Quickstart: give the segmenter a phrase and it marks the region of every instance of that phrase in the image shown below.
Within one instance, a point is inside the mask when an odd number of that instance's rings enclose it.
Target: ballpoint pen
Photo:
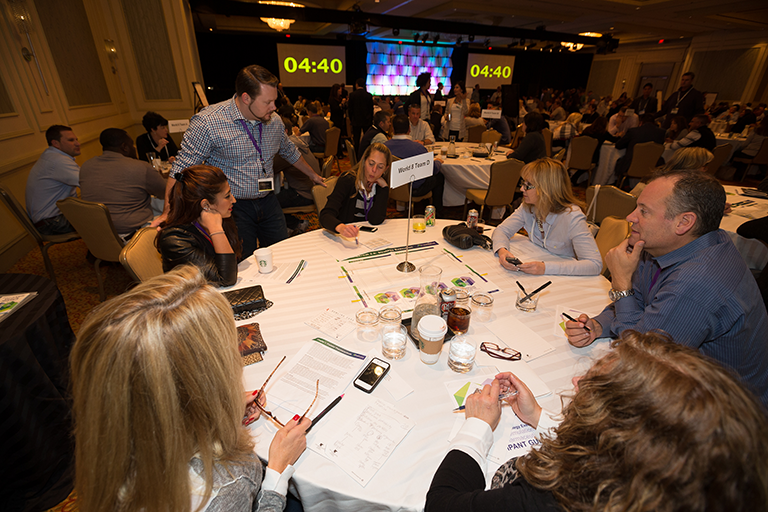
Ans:
[[[547,287],[552,284],[552,281],[548,281],[548,282],[538,288],[532,292],[525,295],[519,302],[524,302],[531,299],[532,297]]]
[[[343,394],[338,396],[334,401],[315,417],[312,421],[312,423],[305,433],[309,433],[309,432],[325,415],[339,403],[344,396]]]
[[[509,390],[499,394],[499,401],[503,400],[510,397],[518,395],[518,390]],[[455,412],[464,411],[467,406],[463,405],[453,410]],[[480,392],[479,388],[472,393],[475,394]]]
[[[568,314],[564,312],[561,314],[566,317],[569,320],[574,322],[578,322],[578,321]],[[591,329],[585,325],[583,327],[587,332],[591,332]]]

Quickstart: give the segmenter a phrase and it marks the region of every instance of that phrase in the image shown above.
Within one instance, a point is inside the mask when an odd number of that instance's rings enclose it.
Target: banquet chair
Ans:
[[[472,126],[467,128],[467,138],[466,142],[473,143],[480,143],[482,139],[482,135],[486,130],[485,126],[478,125],[476,126]]]
[[[321,172],[322,178],[328,178],[333,170],[333,165],[336,160],[335,155],[329,155],[325,160],[322,166]]]
[[[609,216],[604,219],[599,231],[595,239],[603,261],[602,275],[610,279],[610,273],[605,261],[605,257],[608,251],[621,243],[630,233],[630,223],[624,219],[612,216]]]
[[[409,199],[409,183],[393,189],[390,187],[389,195],[389,199],[399,202],[407,204]],[[433,196],[431,191],[422,196],[415,196],[410,199],[412,204],[418,203],[426,199],[429,199]],[[402,159],[392,155],[392,161],[393,163]]]
[[[592,161],[592,157],[598,144],[597,140],[588,136],[581,136],[573,138],[570,145],[571,154],[568,166],[568,173],[572,170],[577,171],[584,171],[588,172],[587,187],[591,181],[592,174],[596,166]]]
[[[548,128],[544,128],[541,133],[544,138],[545,144],[545,157],[551,157],[552,153],[552,144],[553,138],[551,130]]]
[[[748,174],[751,165],[757,165],[759,166],[768,165],[768,138],[765,138],[757,154],[751,158],[734,158],[732,161],[747,164],[740,181],[744,180]]]
[[[516,149],[519,145],[523,137],[523,129],[522,124],[516,128],[509,146],[512,149]]]
[[[500,142],[501,137],[501,133],[493,129],[482,132],[481,138],[481,143],[485,144],[490,142],[491,144]]]
[[[482,206],[478,217],[482,218],[483,212],[485,206],[505,206],[511,203],[517,190],[517,185],[520,179],[522,169],[525,163],[519,160],[513,158],[502,161],[495,162],[491,165],[489,185],[487,190],[481,189],[466,189],[463,218],[467,217],[468,202],[471,201]]]
[[[78,198],[70,197],[56,202],[56,205],[82,238],[91,254],[96,258],[94,266],[98,282],[100,299],[103,303],[106,298],[103,281],[99,268],[101,261],[119,262],[124,243],[115,229],[108,209],[104,204],[86,201]]]
[[[630,177],[640,179],[650,175],[655,167],[664,150],[664,146],[654,142],[638,143],[634,148],[632,160],[629,168],[619,184],[619,188],[621,188],[625,180]]]
[[[338,177],[335,176],[325,180],[326,188],[319,185],[312,186],[312,194],[318,214],[320,213],[325,206],[330,195],[335,187]]]
[[[348,139],[346,139],[345,142],[351,166],[355,166],[358,162],[355,148],[352,142]]]
[[[598,195],[594,209],[588,216],[588,220],[600,225],[605,218],[611,216],[615,216],[619,218],[624,218],[632,212],[636,207],[636,197],[613,186],[601,186]],[[595,192],[595,186],[588,186],[586,193],[586,201],[587,205],[591,205]]]
[[[324,153],[313,153],[316,158],[321,162],[330,156],[335,156],[337,153],[341,130],[337,127],[333,127],[326,130],[326,141]],[[340,174],[341,172],[340,165],[336,160],[337,164]],[[325,172],[325,166],[322,171]],[[324,177],[328,177],[325,174]]]
[[[726,161],[730,155],[732,150],[732,146],[726,143],[716,146],[712,151],[714,158],[704,167],[707,174],[715,175],[719,169]]]
[[[157,233],[157,229],[153,227],[144,227],[137,231],[120,252],[119,258],[120,262],[135,282],[142,282],[156,276],[163,274],[162,261],[161,256],[155,245],[155,241]]]
[[[56,277],[54,271],[48,252],[50,247],[57,244],[69,242],[80,238],[80,235],[75,231],[63,234],[49,235],[42,234],[38,231],[25,209],[17,200],[13,194],[4,186],[0,184],[0,197],[5,205],[22,226],[33,238],[36,242],[41,252],[46,270],[52,282],[56,285]]]

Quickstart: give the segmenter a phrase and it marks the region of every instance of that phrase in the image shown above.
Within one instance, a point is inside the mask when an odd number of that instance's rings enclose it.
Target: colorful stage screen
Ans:
[[[453,47],[407,45],[394,43],[367,42],[367,91],[375,95],[392,95],[405,96],[416,90],[416,79],[419,74],[425,72],[430,72],[432,77],[430,92],[435,93],[438,81],[444,84],[444,95],[452,88],[450,78],[453,68],[451,56]]]

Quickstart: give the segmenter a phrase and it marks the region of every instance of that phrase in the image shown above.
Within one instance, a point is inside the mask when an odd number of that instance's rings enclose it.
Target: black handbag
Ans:
[[[223,293],[224,297],[228,300],[232,308],[235,320],[244,320],[250,318],[271,307],[273,303],[265,298],[261,284],[249,287],[230,291]]]

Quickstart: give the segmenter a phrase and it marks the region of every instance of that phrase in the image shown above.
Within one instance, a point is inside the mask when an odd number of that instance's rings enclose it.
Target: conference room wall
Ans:
[[[661,44],[620,45],[616,53],[605,55],[596,55],[589,85],[598,84],[601,90],[609,90],[614,98],[626,91],[630,96],[638,89],[642,66],[649,63],[670,64],[673,68],[662,97],[666,98],[679,88],[680,78],[684,72],[693,71],[697,74],[694,84],[697,90],[715,92],[722,90],[732,92],[731,97],[717,96],[720,101],[761,102],[767,100],[768,68],[768,36],[761,32],[719,32],[693,38]],[[597,77],[600,71],[615,69],[615,73]]]
[[[22,55],[22,48],[30,46],[25,32],[17,31],[10,9],[0,9],[0,79],[5,98],[0,104],[0,179],[23,204],[26,181],[31,167],[46,147],[45,131],[52,123],[72,126],[81,143],[82,154],[75,159],[79,164],[102,153],[98,138],[102,130],[109,127],[124,128],[133,138],[144,132],[140,119],[147,110],[154,110],[169,119],[189,118],[193,112],[192,80],[202,82],[196,42],[188,4],[185,0],[71,0],[63,3],[47,0],[28,0],[29,16],[32,22],[30,35],[40,67],[40,73],[34,58],[28,63]],[[141,82],[141,64],[133,40],[146,37],[143,33],[135,33],[136,23],[127,21],[123,2],[143,8],[161,10],[180,98],[169,100],[148,99]],[[4,272],[33,247],[35,243],[4,207],[0,207],[0,272]],[[72,95],[73,85],[88,89],[85,83],[69,82],[65,88],[63,81],[81,79],[96,72],[104,78],[108,99],[92,103]],[[65,70],[55,57],[62,48],[78,56],[81,45],[90,45],[92,59],[73,60]],[[90,28],[90,36],[67,35],[67,29],[78,25]],[[112,63],[107,52],[105,39],[113,40],[118,57]],[[44,29],[46,19],[61,21],[61,29],[48,32]],[[158,76],[166,77],[166,69],[150,68]],[[49,92],[44,89],[41,73]],[[76,75],[68,72],[73,67]]]

